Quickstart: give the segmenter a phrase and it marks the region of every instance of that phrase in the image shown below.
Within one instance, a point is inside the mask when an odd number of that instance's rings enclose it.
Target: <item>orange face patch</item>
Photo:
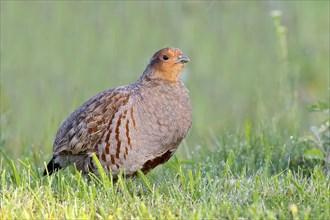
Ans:
[[[177,82],[179,78],[179,76],[183,69],[185,65],[185,63],[189,61],[189,59],[185,57],[184,56],[185,59],[183,63],[182,56],[183,58],[183,53],[180,49],[174,48],[165,48],[155,53],[151,60],[149,64],[154,75],[154,77],[172,82]]]

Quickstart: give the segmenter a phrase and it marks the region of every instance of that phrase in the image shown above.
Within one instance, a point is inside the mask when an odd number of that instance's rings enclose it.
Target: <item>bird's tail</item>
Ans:
[[[50,175],[58,170],[62,168],[58,163],[55,163],[55,158],[54,156],[48,164],[47,167],[44,171],[43,173],[44,177],[46,175]]]

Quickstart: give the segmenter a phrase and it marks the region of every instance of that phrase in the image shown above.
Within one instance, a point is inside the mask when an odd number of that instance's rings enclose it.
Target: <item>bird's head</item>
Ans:
[[[152,79],[166,80],[167,81],[172,82],[176,82],[179,80],[179,76],[183,69],[186,63],[190,61],[189,57],[184,56],[182,51],[180,49],[176,48],[169,48],[169,47],[160,50],[156,52],[150,60],[150,61],[147,67],[146,72],[148,72],[148,77]]]

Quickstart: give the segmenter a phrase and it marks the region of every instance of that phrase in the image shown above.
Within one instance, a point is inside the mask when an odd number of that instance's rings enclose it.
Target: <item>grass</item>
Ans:
[[[159,218],[163,219],[184,218],[193,219],[208,218],[228,218],[232,219],[245,218],[258,219],[262,218],[271,219],[329,219],[330,201],[329,177],[324,175],[322,169],[317,165],[310,172],[310,176],[306,177],[301,170],[293,171],[287,168],[275,173],[271,171],[276,162],[272,157],[272,150],[265,150],[259,169],[254,169],[247,165],[251,158],[242,159],[249,156],[238,149],[233,149],[226,157],[224,152],[214,152],[198,164],[191,161],[180,161],[176,158],[145,177],[142,173],[138,178],[125,180],[121,178],[115,183],[105,175],[100,174],[100,178],[93,176],[86,179],[72,169],[66,170],[50,177],[41,177],[40,168],[28,159],[22,161],[18,167],[12,166],[8,169],[3,169],[1,175],[1,218],[5,219],[20,218],[81,218],[120,219],[137,218],[148,219]],[[236,143],[226,143],[234,147]],[[234,141],[242,141],[238,139]]]
[[[1,115],[0,158],[0,219],[50,219],[55,218],[78,219],[126,219],[130,218],[149,219],[223,219],[330,219],[330,182],[329,80],[329,2],[323,1],[286,2],[282,1],[216,2],[45,2],[1,1],[1,67],[0,110]],[[193,108],[193,126],[173,159],[145,176],[141,174],[133,179],[119,178],[116,183],[106,176],[84,178],[72,168],[57,173],[49,177],[40,176],[50,157],[53,139],[62,120],[88,98],[105,89],[133,82],[140,74],[153,52],[165,46],[179,46],[191,60],[182,77],[190,91]]]

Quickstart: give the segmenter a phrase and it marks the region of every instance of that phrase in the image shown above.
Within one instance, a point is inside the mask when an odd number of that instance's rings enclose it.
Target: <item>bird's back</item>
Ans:
[[[62,168],[74,163],[77,165],[77,169],[86,171],[90,168],[84,159],[89,158],[92,153],[98,154],[99,145],[108,140],[109,136],[113,133],[113,124],[118,121],[120,115],[124,109],[129,107],[133,101],[132,98],[136,89],[134,85],[128,85],[105,91],[95,96],[83,104],[75,111],[63,122],[58,131],[53,146],[53,154],[56,162]]]

